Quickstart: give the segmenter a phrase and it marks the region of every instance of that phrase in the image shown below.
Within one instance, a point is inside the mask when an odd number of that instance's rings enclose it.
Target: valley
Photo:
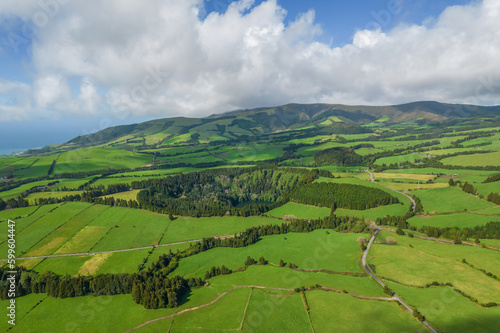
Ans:
[[[7,306],[8,220],[16,221],[17,319],[15,327],[0,321],[0,330],[12,332],[71,331],[114,332],[219,332],[223,331],[260,332],[284,331],[289,332],[495,332],[500,314],[500,108],[461,106],[470,116],[449,115],[457,106],[432,102],[419,102],[391,107],[362,107],[320,104],[306,105],[292,104],[279,107],[237,111],[205,118],[166,118],[139,124],[115,127],[35,151],[0,158],[0,222],[1,306]]]

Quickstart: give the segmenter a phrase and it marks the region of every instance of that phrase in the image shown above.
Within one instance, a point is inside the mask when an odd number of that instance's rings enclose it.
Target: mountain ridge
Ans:
[[[450,104],[431,101],[423,101],[396,105],[380,106],[332,104],[321,103],[307,104],[293,103],[272,107],[262,107],[251,109],[231,111],[202,118],[192,118],[184,117],[162,118],[140,123],[110,127],[95,133],[76,137],[57,148],[77,148],[108,144],[114,145],[119,143],[148,145],[168,142],[213,141],[228,141],[284,131],[297,130],[314,127],[318,128],[343,126],[360,127],[379,122],[387,124],[398,124],[415,121],[422,125],[459,119],[482,117],[492,117],[500,115],[500,106],[481,106],[461,104]]]

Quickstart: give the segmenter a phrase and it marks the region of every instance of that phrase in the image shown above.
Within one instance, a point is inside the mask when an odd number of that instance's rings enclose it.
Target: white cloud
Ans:
[[[199,15],[203,8],[203,0],[131,0],[85,1],[51,0],[59,5],[47,11],[36,1],[20,1],[3,0],[0,5],[0,18],[14,16],[31,18],[42,10],[50,17],[46,24],[38,29],[32,52],[32,60],[35,71],[32,85],[17,90],[25,101],[17,105],[27,113],[45,112],[49,117],[70,113],[84,115],[126,110],[135,115],[171,116],[178,115],[200,116],[232,109],[296,102],[319,102],[361,104],[392,104],[420,100],[437,100],[446,102],[491,104],[500,102],[500,66],[497,58],[500,51],[500,1],[486,0],[468,5],[448,7],[431,25],[400,26],[390,31],[357,31],[351,44],[338,48],[316,41],[322,30],[315,22],[313,10],[285,26],[286,10],[271,0],[254,7],[253,0],[244,0],[233,3],[224,14],[212,13],[202,20]],[[0,104],[1,116],[11,112]]]

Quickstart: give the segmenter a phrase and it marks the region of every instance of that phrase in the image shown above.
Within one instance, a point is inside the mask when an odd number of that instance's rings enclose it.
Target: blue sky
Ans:
[[[298,15],[311,9],[315,11],[317,23],[321,25],[324,30],[324,35],[322,39],[337,46],[342,46],[351,42],[356,31],[367,28],[372,28],[374,23],[379,23],[383,30],[389,30],[401,23],[408,24],[420,24],[431,18],[436,18],[448,7],[454,5],[463,5],[471,2],[466,0],[359,0],[345,1],[334,0],[330,1],[318,0],[301,1],[297,0],[281,0],[277,2],[288,11],[287,21],[294,20]],[[212,10],[222,12],[226,10],[230,1],[220,0],[207,1],[207,10]],[[262,0],[254,2],[257,6]]]
[[[310,103],[314,102],[383,105],[425,100],[486,105],[498,104],[500,97],[500,67],[497,62],[500,51],[500,3],[495,0],[375,0],[331,1],[239,0],[164,0],[52,1],[53,6],[42,6],[38,0],[3,0],[0,5],[0,150],[42,146],[49,143],[57,143],[107,126],[175,116],[199,117],[236,109],[275,105],[293,102]]]

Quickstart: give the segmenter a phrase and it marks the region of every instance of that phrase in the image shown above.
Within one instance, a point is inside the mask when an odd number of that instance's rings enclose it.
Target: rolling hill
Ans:
[[[51,147],[48,151],[73,149],[101,145],[107,145],[118,148],[132,148],[136,146],[157,148],[164,144],[181,143],[203,143],[251,140],[261,136],[284,131],[312,131],[318,134],[352,134],[365,133],[370,124],[399,125],[423,126],[440,122],[467,121],[474,125],[474,119],[485,117],[492,117],[500,115],[500,106],[487,107],[479,106],[446,104],[435,102],[415,102],[407,104],[390,106],[354,106],[335,104],[291,104],[275,107],[233,111],[204,118],[192,118],[180,117],[159,119],[142,123],[111,127],[95,133],[77,137],[62,145]]]

